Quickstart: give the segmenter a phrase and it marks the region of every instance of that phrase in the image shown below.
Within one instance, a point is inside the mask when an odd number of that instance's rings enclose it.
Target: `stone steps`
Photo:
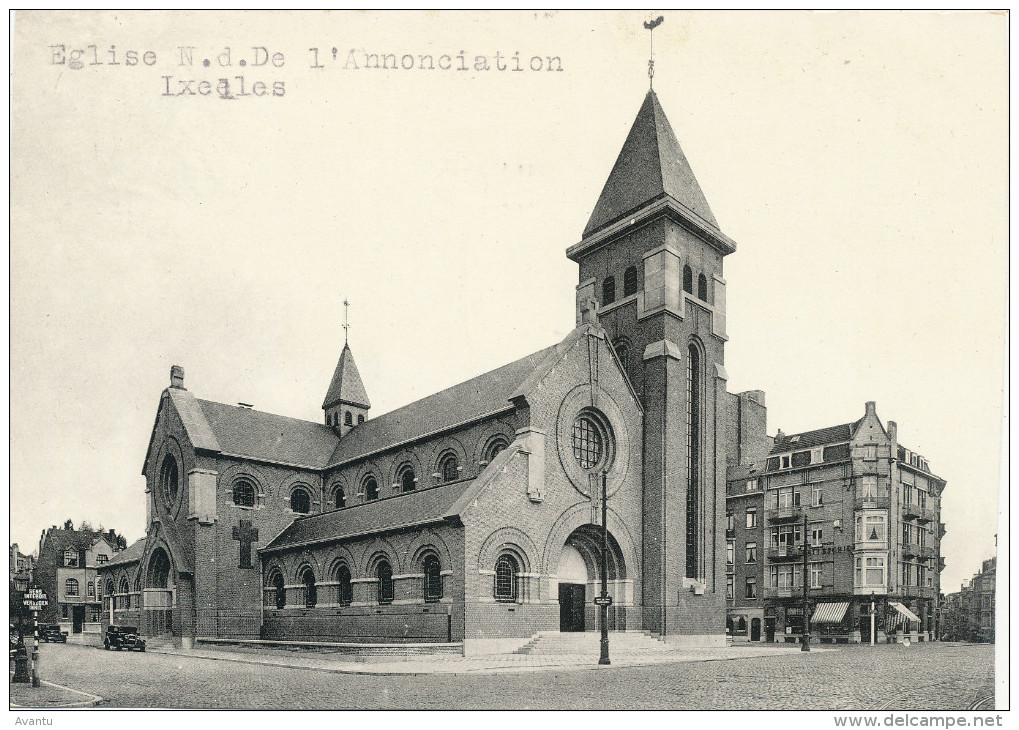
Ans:
[[[569,633],[540,633],[527,644],[516,651],[517,654],[544,655],[598,654],[600,646],[600,632],[593,632]],[[667,652],[673,649],[656,637],[642,632],[632,631],[628,632],[609,632],[610,651],[625,654],[637,654]]]

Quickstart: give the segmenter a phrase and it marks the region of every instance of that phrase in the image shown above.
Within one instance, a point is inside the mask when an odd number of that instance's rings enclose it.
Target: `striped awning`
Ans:
[[[811,619],[811,624],[818,624],[825,623],[836,624],[842,621],[849,607],[849,602],[835,602],[833,603],[819,603],[817,606]]]
[[[910,621],[919,622],[920,618],[909,609],[900,603],[891,601],[889,601],[889,605],[893,607],[901,616]]]

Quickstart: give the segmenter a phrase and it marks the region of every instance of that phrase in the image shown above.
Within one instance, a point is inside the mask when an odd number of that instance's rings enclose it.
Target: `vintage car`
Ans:
[[[54,642],[67,643],[67,632],[62,631],[59,624],[40,624],[38,628],[39,636],[40,641],[47,642]]]
[[[123,649],[132,650],[145,651],[145,641],[138,636],[138,628],[131,626],[108,626],[104,640],[104,648],[107,650],[119,650]]]

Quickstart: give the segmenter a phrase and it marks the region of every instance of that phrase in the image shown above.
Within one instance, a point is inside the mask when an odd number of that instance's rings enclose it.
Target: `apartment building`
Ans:
[[[734,587],[727,611],[730,634],[734,640],[800,642],[807,624],[814,641],[841,643],[871,642],[872,626],[875,642],[935,639],[941,568],[940,542],[945,530],[940,518],[940,500],[946,481],[932,472],[926,459],[899,443],[896,422],[881,423],[873,402],[867,402],[864,416],[857,421],[791,435],[779,432],[768,455],[758,463],[730,465],[727,494],[727,562],[727,583]],[[756,618],[762,623],[760,635],[754,629]]]
[[[946,596],[943,611],[942,625],[940,634],[945,640],[960,641],[995,642],[995,600],[996,578],[996,556],[983,561],[981,571],[973,576],[969,583],[962,585],[960,591]]]

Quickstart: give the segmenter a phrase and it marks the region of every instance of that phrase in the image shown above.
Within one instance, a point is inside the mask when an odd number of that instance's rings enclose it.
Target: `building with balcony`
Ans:
[[[732,573],[736,591],[727,608],[731,625],[738,626],[741,617],[763,619],[763,641],[801,641],[807,619],[812,637],[823,642],[870,642],[872,611],[876,642],[935,639],[941,569],[940,542],[945,530],[940,520],[940,499],[946,482],[931,471],[926,459],[899,443],[896,422],[881,423],[873,402],[867,402],[863,417],[854,422],[792,435],[778,433],[766,457],[755,463],[730,466],[726,506],[733,532],[726,538],[737,564]],[[740,518],[751,504],[743,492],[751,481],[759,488],[755,522]],[[756,545],[757,562],[739,564],[739,545]],[[739,594],[739,580],[750,581],[760,588],[753,600]]]
[[[962,584],[960,591],[947,595],[942,613],[941,635],[945,640],[958,641],[995,642],[995,620],[996,556],[983,561],[981,569],[967,584]]]

